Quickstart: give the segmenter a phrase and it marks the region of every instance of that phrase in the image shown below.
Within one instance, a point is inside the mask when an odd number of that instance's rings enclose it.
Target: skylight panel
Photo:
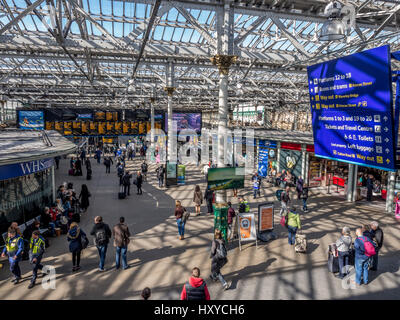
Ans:
[[[162,39],[162,34],[164,30],[165,27],[161,26],[156,26],[153,33],[153,39],[158,41]]]
[[[177,8],[173,8],[168,12],[167,19],[169,21],[175,21],[177,20],[178,12],[176,9]]]
[[[123,10],[123,6],[124,2],[116,1],[114,1],[113,4],[114,16],[122,17],[124,13]]]
[[[135,3],[136,9],[135,15],[137,18],[141,18],[143,19],[145,18],[145,14],[146,6],[147,5],[139,3]]]
[[[112,15],[111,2],[110,0],[100,0],[101,2],[101,6],[102,14],[107,15]]]

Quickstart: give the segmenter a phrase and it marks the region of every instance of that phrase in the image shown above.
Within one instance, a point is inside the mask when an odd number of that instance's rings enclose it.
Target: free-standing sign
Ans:
[[[261,232],[271,230],[273,230],[274,226],[274,204],[272,203],[263,203],[265,204],[260,204],[258,207],[258,231]]]
[[[44,130],[44,115],[43,111],[27,111],[21,110],[19,111],[18,112],[19,124],[19,128],[23,130]]]
[[[171,163],[167,162],[166,165],[166,184],[167,188],[168,186],[177,185],[177,164],[175,163]]]
[[[241,251],[241,242],[244,241],[256,241],[256,246],[258,245],[257,242],[257,238],[255,220],[255,214],[251,214],[247,213],[247,214],[242,213],[244,214],[240,214],[237,216],[237,220],[239,239],[239,243],[240,249]]]
[[[315,154],[320,157],[388,170],[395,171],[394,144],[394,121],[392,103],[392,84],[389,46],[384,46],[308,67],[308,80],[314,138]]]
[[[178,165],[177,172],[177,184],[180,185],[185,185],[185,172],[186,166],[184,165]]]

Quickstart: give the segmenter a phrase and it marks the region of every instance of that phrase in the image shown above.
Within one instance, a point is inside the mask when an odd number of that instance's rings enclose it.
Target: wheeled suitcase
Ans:
[[[328,252],[328,260],[327,265],[328,267],[328,271],[332,273],[338,273],[339,271],[339,262],[338,257],[334,256],[331,252]]]
[[[126,195],[124,191],[123,186],[120,188],[119,194],[118,192],[118,199],[125,199],[126,197]]]
[[[306,236],[302,234],[296,234],[295,243],[295,252],[300,253],[306,253],[307,249],[307,245]]]
[[[74,169],[69,169],[69,172],[68,173],[70,176],[74,176]]]

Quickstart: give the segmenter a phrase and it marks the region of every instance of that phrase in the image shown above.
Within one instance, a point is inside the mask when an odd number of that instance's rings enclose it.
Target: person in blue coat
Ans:
[[[365,253],[365,247],[364,242],[369,242],[374,245],[371,239],[363,235],[363,228],[356,228],[356,233],[357,237],[354,242],[355,256],[355,263],[356,277],[355,281],[357,285],[361,285],[361,281],[363,277],[363,282],[366,286],[368,284],[368,280],[369,264],[370,258]]]
[[[81,230],[76,222],[72,222],[70,226],[70,230],[69,230],[67,235],[67,239],[69,243],[69,249],[72,254],[72,259],[73,265],[72,272],[78,271],[81,267],[80,266],[81,251],[83,250],[82,243],[82,236],[86,237],[86,235],[83,230]]]
[[[21,271],[19,265],[20,260],[21,262],[22,255],[24,248],[24,243],[23,239],[17,232],[15,228],[10,227],[8,230],[8,236],[6,240],[6,244],[2,253],[2,257],[8,256],[10,266],[10,270],[14,276],[14,279],[11,281],[15,284],[18,284],[21,277]]]

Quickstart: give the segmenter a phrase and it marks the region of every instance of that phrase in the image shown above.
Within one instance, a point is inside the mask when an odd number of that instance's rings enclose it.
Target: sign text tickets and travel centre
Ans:
[[[315,150],[317,156],[391,171],[395,171],[394,124],[392,101],[392,84],[390,60],[390,46],[384,46],[308,67],[308,81],[310,97]]]

